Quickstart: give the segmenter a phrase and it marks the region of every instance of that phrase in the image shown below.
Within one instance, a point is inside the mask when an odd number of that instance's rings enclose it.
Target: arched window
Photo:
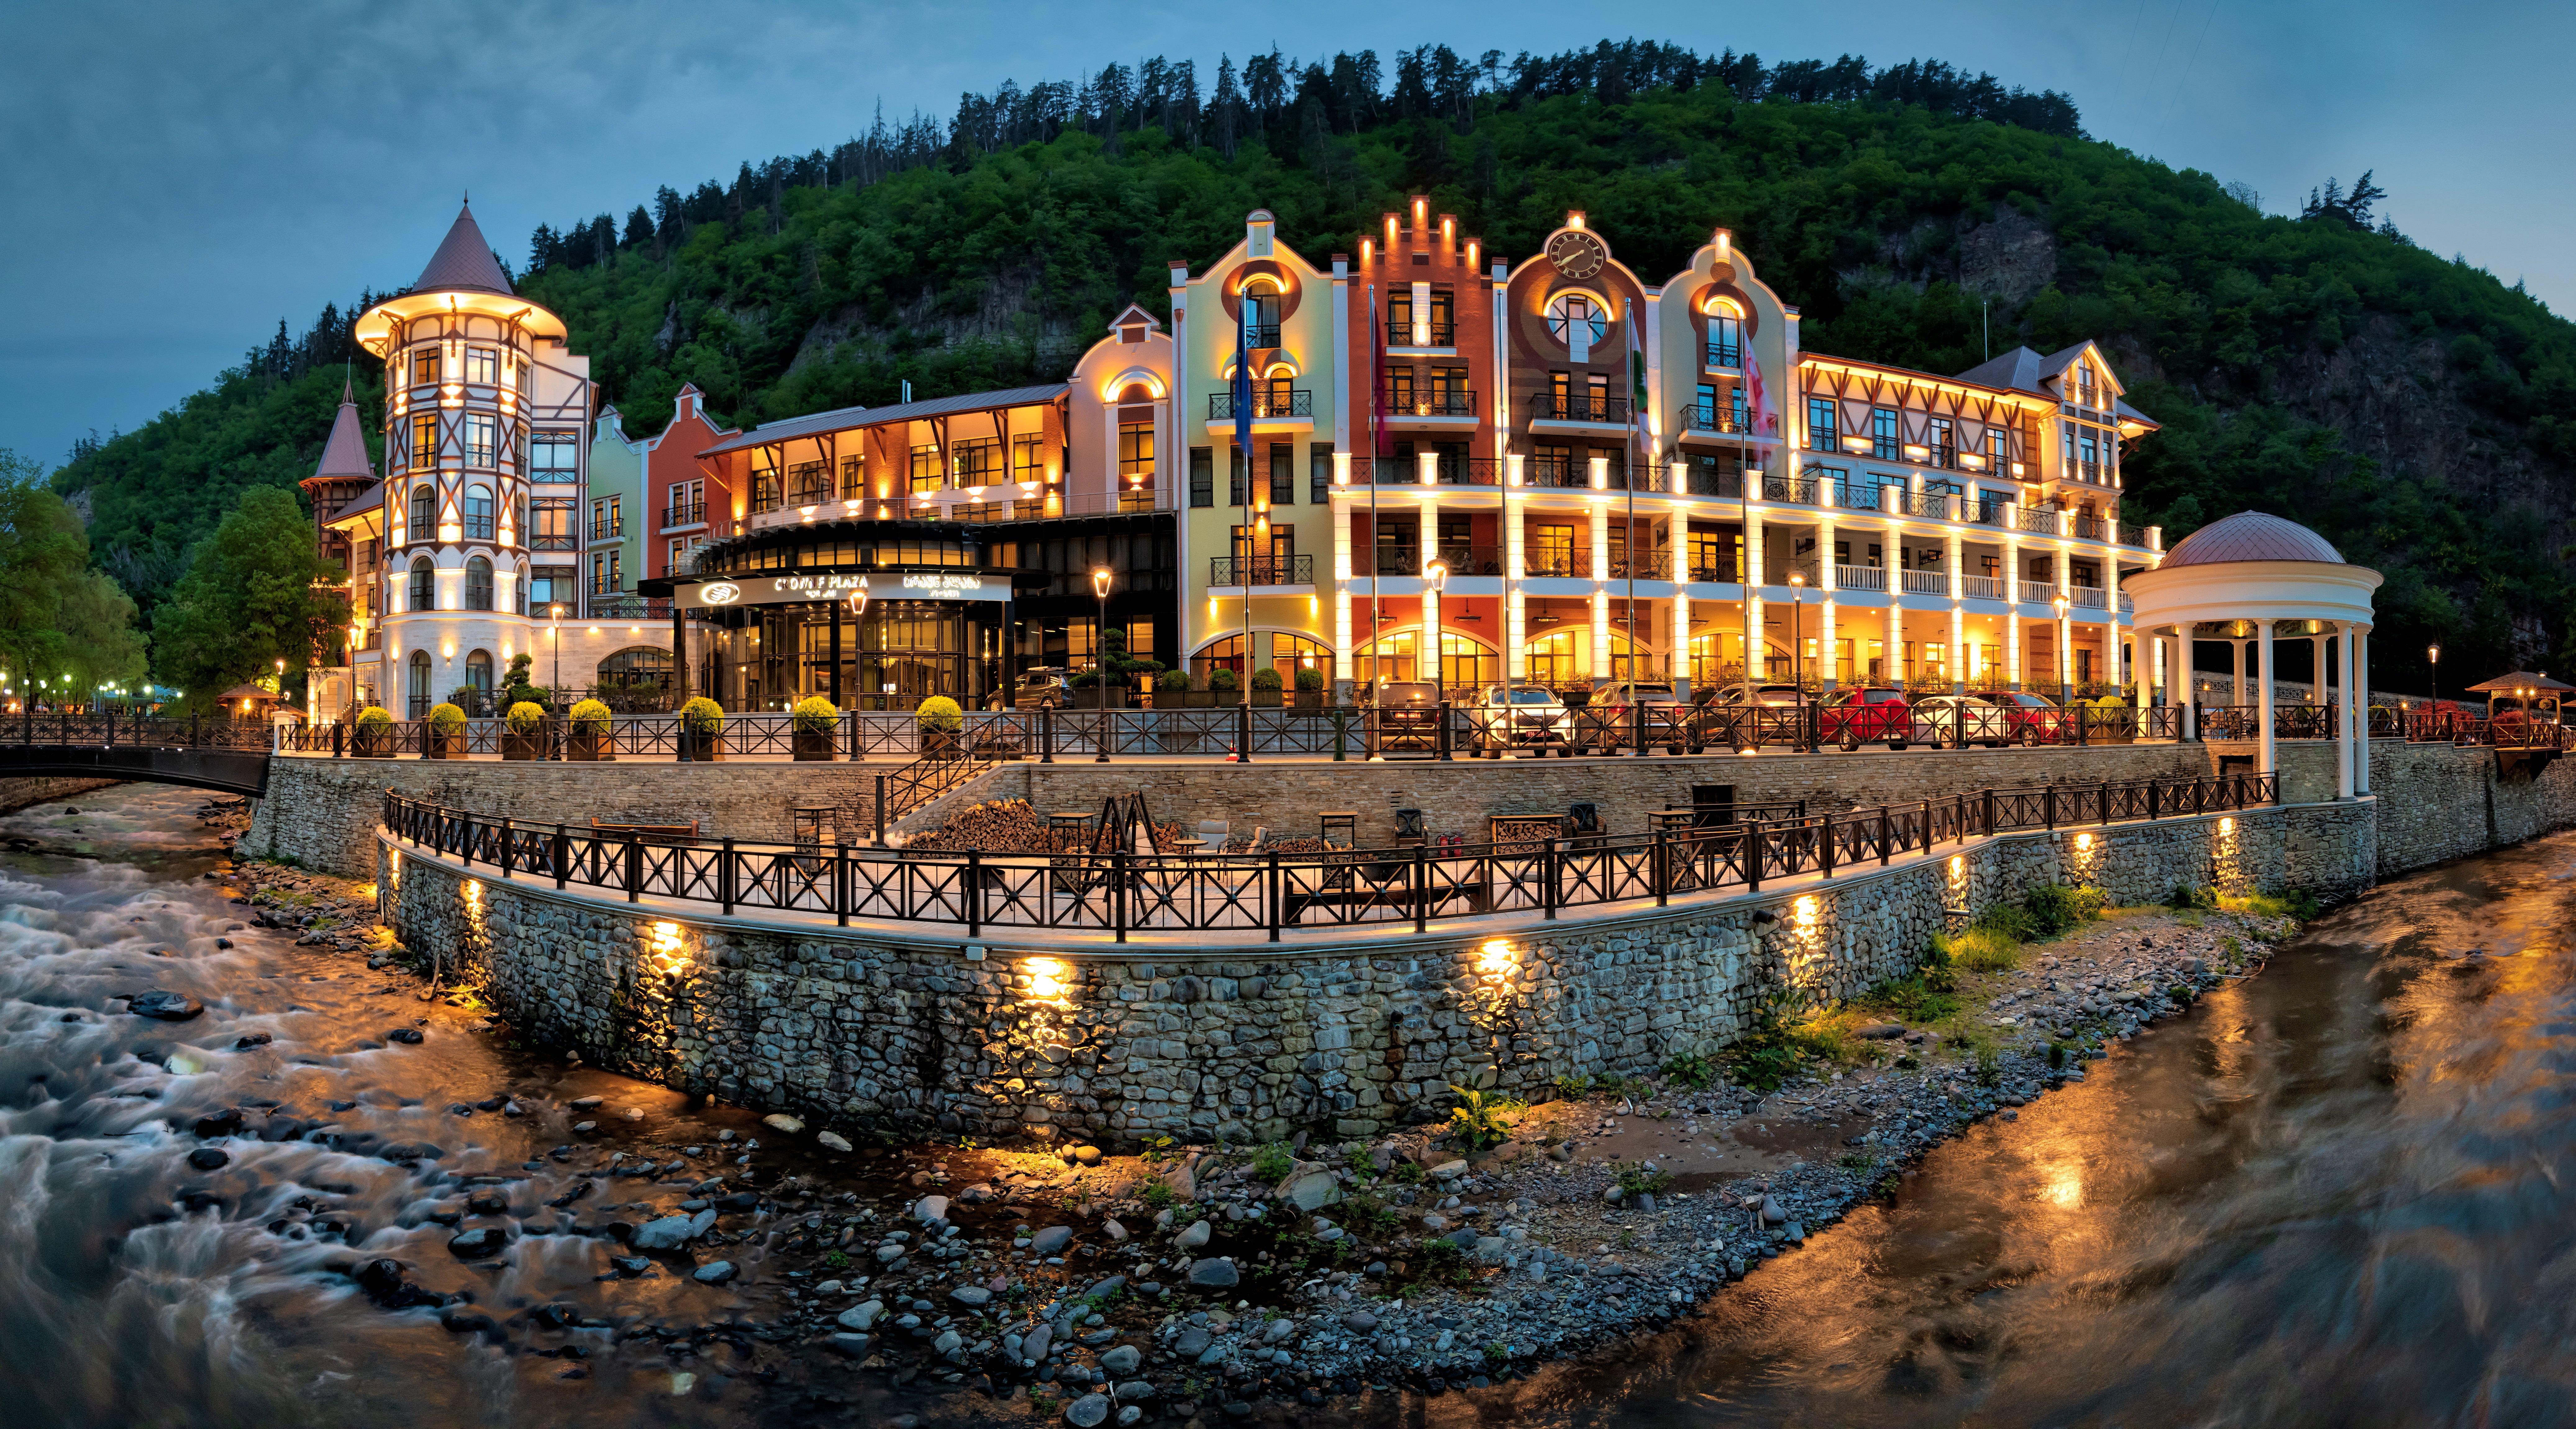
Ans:
[[[1607,313],[1598,300],[1585,292],[1558,293],[1546,306],[1546,324],[1550,336],[1568,348],[1573,361],[1590,361],[1590,350],[1606,338]]]
[[[1705,362],[1707,367],[1725,370],[1740,369],[1742,365],[1742,318],[1737,304],[1730,298],[1715,297],[1706,304],[1707,330]]]
[[[632,646],[615,652],[598,662],[595,687],[597,696],[617,710],[658,708],[662,703],[673,678],[674,660],[670,650],[649,646]]]
[[[467,710],[467,714],[481,717],[489,714],[494,683],[494,660],[489,651],[479,649],[470,653],[465,664],[465,687],[472,692],[472,701]]]
[[[488,485],[476,484],[468,488],[464,504],[465,539],[489,541],[493,539],[495,511],[492,489]]]
[[[515,604],[517,613],[523,617],[529,615],[529,567],[522,561],[515,567]]]
[[[435,610],[435,566],[428,556],[422,556],[415,559],[410,568],[410,588],[406,609],[415,613]]]
[[[527,497],[523,491],[512,496],[512,515],[511,531],[513,542],[524,548],[527,543]]]
[[[411,494],[407,539],[411,542],[429,542],[435,537],[435,495],[432,485],[424,483],[414,487]]]
[[[464,609],[487,611],[493,609],[494,586],[492,563],[484,557],[476,556],[469,559],[466,565]]]
[[[1429,681],[1436,678],[1420,659],[1420,629],[1410,628],[1389,633],[1362,646],[1355,656],[1354,670],[1362,680],[1397,681]],[[1501,682],[1501,662],[1498,653],[1478,640],[1453,631],[1443,631],[1441,642],[1441,669],[1437,678],[1447,688],[1464,690]]]
[[[424,650],[416,650],[409,656],[407,689],[408,717],[415,720],[425,717],[431,702],[431,662],[429,654]]]
[[[1252,347],[1274,347],[1280,345],[1281,299],[1276,281],[1265,277],[1255,277],[1247,282],[1240,295],[1243,320],[1247,328],[1246,345]]]

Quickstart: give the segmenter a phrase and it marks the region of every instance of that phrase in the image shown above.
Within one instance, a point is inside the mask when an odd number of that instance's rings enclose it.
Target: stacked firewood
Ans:
[[[1073,854],[1090,852],[1094,834],[1090,823],[1057,830],[1025,800],[1009,799],[974,803],[953,813],[938,830],[917,837],[906,847],[926,851],[971,852],[1000,855]],[[1188,830],[1176,823],[1157,823],[1155,831],[1166,849],[1174,848]]]

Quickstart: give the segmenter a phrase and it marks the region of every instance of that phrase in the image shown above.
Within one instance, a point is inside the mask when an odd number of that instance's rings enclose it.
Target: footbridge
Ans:
[[[170,784],[254,797],[265,797],[274,735],[266,724],[214,719],[78,713],[0,715],[0,778],[35,777],[101,778]]]

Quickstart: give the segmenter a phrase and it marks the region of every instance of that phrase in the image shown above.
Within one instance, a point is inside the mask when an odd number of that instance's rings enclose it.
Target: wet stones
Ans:
[[[246,1050],[262,1046],[270,1045],[273,1040],[273,1035],[265,1032],[243,1034],[235,1040],[234,1046],[235,1050]]]
[[[242,1133],[244,1124],[241,1111],[237,1108],[226,1108],[219,1111],[199,1116],[192,1125],[193,1134],[201,1138],[212,1138],[234,1136]]]
[[[459,1259],[468,1260],[484,1258],[497,1253],[508,1245],[507,1232],[500,1227],[478,1227],[461,1233],[448,1242],[448,1250]]]
[[[199,1171],[213,1171],[223,1167],[230,1162],[229,1154],[219,1148],[201,1147],[191,1151],[186,1158],[190,1167]]]
[[[1043,1257],[1059,1254],[1070,1242],[1073,1237],[1073,1230],[1066,1226],[1053,1226],[1038,1231],[1031,1241],[1030,1248],[1032,1253]]]
[[[182,994],[157,988],[131,996],[127,1010],[133,1015],[165,1021],[185,1021],[199,1016],[206,1010],[200,1001]]]
[[[1239,1271],[1230,1256],[1194,1261],[1190,1269],[1190,1285],[1205,1289],[1232,1288],[1240,1283]]]
[[[418,1045],[424,1041],[424,1036],[420,1029],[405,1027],[391,1030],[386,1035],[389,1042],[408,1045]]]
[[[734,1279],[738,1271],[731,1262],[719,1260],[698,1267],[691,1277],[698,1283],[710,1285],[722,1285]]]
[[[352,1277],[361,1292],[372,1302],[388,1310],[398,1310],[417,1306],[442,1304],[442,1296],[405,1281],[401,1262],[388,1258],[379,1258],[362,1264]]]

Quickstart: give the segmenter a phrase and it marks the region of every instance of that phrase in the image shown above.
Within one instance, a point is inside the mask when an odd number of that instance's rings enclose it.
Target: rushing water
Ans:
[[[2576,1126],[2567,1114],[2576,1043],[2569,948],[2576,838],[2558,838],[2391,883],[2320,922],[2267,968],[2126,1045],[2083,1082],[1933,1152],[1891,1204],[1864,1208],[1667,1333],[1487,1391],[1301,1412],[1265,1405],[1264,1422],[1918,1425],[2548,1425],[2576,1420]],[[758,1131],[747,1115],[516,1051],[356,960],[231,927],[192,793],[130,786],[0,818],[0,837],[41,843],[0,858],[0,1423],[33,1425],[744,1424],[778,1417],[750,1354],[715,1342],[683,1355],[638,1330],[764,1318],[756,1242],[730,1251],[756,1275],[734,1288],[609,1273],[610,1242],[575,1231],[646,1191],[616,1180],[569,1212],[543,1205],[579,1179],[548,1154],[575,1138],[563,1102],[599,1093],[613,1144],[662,1146]],[[431,1312],[385,1313],[354,1293],[342,1267],[380,1255],[511,1325],[505,1343],[440,1330]],[[506,1257],[462,1263],[445,1246],[475,1175],[501,1176],[509,1214],[462,1221],[514,1227]],[[194,1118],[235,1105],[254,1113],[220,1170],[191,1168]],[[174,1025],[127,1015],[110,995],[150,986],[200,997],[206,1015]],[[915,1405],[945,1423],[1026,1412],[963,1397]],[[529,1329],[528,1308],[567,1304],[596,1328]],[[424,1141],[442,1153],[411,1168],[380,1153]],[[528,1116],[453,1108],[516,1095]],[[427,1018],[422,1045],[388,1044],[385,1032]]]
[[[2576,1423],[2576,1004],[2566,931],[2576,913],[2576,837],[2560,837],[2395,881],[2316,923],[2260,976],[2227,988],[2123,1047],[2082,1082],[1933,1152],[1891,1205],[1866,1207],[1657,1340],[1474,1398],[1480,1417],[1546,1424],[2526,1426]],[[1433,1419],[1462,1423],[1468,1406],[1434,1403]]]

